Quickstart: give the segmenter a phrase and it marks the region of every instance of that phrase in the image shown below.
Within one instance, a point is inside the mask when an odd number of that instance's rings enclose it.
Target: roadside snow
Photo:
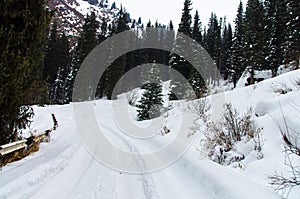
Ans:
[[[51,113],[55,114],[59,124],[58,129],[52,133],[50,143],[42,144],[39,151],[24,159],[5,166],[0,172],[0,198],[106,198],[206,198],[251,199],[256,198],[273,199],[280,198],[268,184],[267,177],[275,172],[286,174],[284,163],[283,143],[279,129],[274,122],[275,117],[281,125],[284,115],[290,128],[295,130],[300,129],[300,87],[294,83],[300,76],[300,69],[259,83],[251,86],[236,89],[225,93],[226,98],[224,102],[230,102],[242,112],[252,107],[254,111],[255,123],[262,128],[264,159],[258,160],[251,152],[241,163],[245,166],[241,169],[221,166],[205,158],[198,150],[202,132],[198,131],[198,135],[194,143],[184,155],[172,164],[155,172],[138,174],[131,174],[115,170],[101,164],[89,153],[84,148],[77,132],[73,116],[72,105],[39,107],[34,106],[35,114],[32,130],[41,131],[53,126]],[[176,138],[176,133],[180,127],[185,110],[186,102],[172,102],[172,108],[169,112],[169,116],[166,120],[163,116],[157,120],[165,121],[171,133],[164,136],[159,135],[159,132],[148,140],[139,140],[125,135],[120,128],[120,124],[116,123],[113,112],[122,118],[125,114],[129,114],[132,121],[135,122],[136,108],[127,104],[127,95],[123,94],[112,106],[111,101],[99,100],[94,102],[95,110],[99,125],[106,130],[106,135],[113,144],[127,151],[136,153],[137,162],[143,162],[143,155],[158,150],[167,146]],[[274,90],[274,85],[284,85],[290,90],[282,95]],[[291,192],[289,199],[298,199],[300,194],[299,186]],[[249,153],[251,145],[239,145],[243,153]],[[138,98],[141,94],[139,90],[135,92]],[[92,131],[91,127],[86,126],[86,131]],[[144,125],[152,121],[146,121]],[[187,136],[190,132],[185,132]]]

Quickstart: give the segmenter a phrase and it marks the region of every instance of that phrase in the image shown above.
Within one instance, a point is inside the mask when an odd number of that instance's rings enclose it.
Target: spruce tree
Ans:
[[[183,57],[176,54],[171,54],[171,56],[169,64],[172,68],[178,71],[186,80],[190,80],[191,79],[192,69],[193,66],[186,60]],[[186,35],[187,36],[191,37],[192,33],[191,22],[192,24],[192,18],[190,13],[192,4],[190,0],[185,0],[184,5],[184,7],[182,12],[181,23],[180,21],[178,32],[179,32]],[[186,96],[186,92],[187,88],[184,88],[183,84],[177,80],[173,78],[172,79],[172,84],[174,88],[174,92],[172,93],[176,93],[177,97],[177,99],[182,99]],[[183,38],[178,35],[177,34],[175,47],[179,53],[185,50],[183,46],[187,46],[191,45],[186,42]]]
[[[284,57],[284,48],[285,42],[287,38],[287,32],[285,26],[281,25],[287,23],[287,18],[286,5],[285,1],[278,1],[266,0],[265,3],[265,8],[267,20],[266,33],[268,35],[267,44],[267,51],[268,53],[266,59],[268,67],[268,68],[272,70],[272,75],[273,77],[277,75],[277,72],[279,65],[283,63]]]
[[[235,28],[233,38],[233,42],[231,52],[232,52],[231,61],[231,70],[230,68],[231,73],[230,77],[235,87],[238,80],[241,76],[243,72],[245,69],[243,61],[244,38],[244,16],[243,5],[241,1],[240,2],[238,9],[237,14],[235,21]]]
[[[100,29],[101,31],[98,37],[98,42],[99,44],[106,40],[108,36],[109,26],[108,28],[107,19],[104,17],[102,17],[102,19]],[[103,97],[104,93],[105,82],[106,76],[106,72],[104,72],[101,77],[97,86],[95,97],[98,99]],[[107,52],[102,52],[105,53]]]
[[[244,51],[245,65],[249,70],[251,75],[250,78],[250,84],[254,83],[255,70],[263,70],[267,69],[266,62],[266,35],[265,28],[266,22],[265,18],[264,9],[262,2],[258,0],[248,0],[246,9],[245,22],[245,26]]]
[[[195,92],[197,97],[204,97],[201,95],[205,93],[202,92],[198,92],[204,87],[205,82],[203,78],[199,72],[193,67],[191,70],[191,75],[189,81],[190,84]],[[192,37],[195,41],[201,45],[203,44],[202,32],[201,23],[199,16],[197,9],[194,18],[193,26],[192,31]],[[195,56],[194,64],[195,62],[198,66],[199,67],[204,67],[197,63],[197,59]],[[197,50],[195,46],[192,47],[195,48],[195,52]]]
[[[221,27],[217,17],[216,14],[212,13],[211,14],[211,15],[208,26],[206,37],[205,40],[206,38],[205,44],[206,42],[206,49],[209,54],[212,58],[218,67],[221,65],[219,65],[220,61],[219,60],[221,44]]]
[[[87,14],[85,21],[82,28],[82,32],[81,32],[73,55],[72,62],[72,69],[71,71],[72,73],[69,78],[71,78],[71,83],[70,81],[69,85],[73,85],[78,71],[79,71],[80,67],[84,60],[88,55],[96,46],[98,42],[97,33],[97,31],[99,27],[99,23],[96,19],[96,16],[94,12],[91,12],[91,14]],[[68,96],[72,96],[73,88],[69,89],[69,93]]]
[[[27,105],[37,103],[35,95],[42,96],[41,91],[45,89],[42,79],[42,74],[43,58],[46,36],[46,30],[49,24],[50,14],[46,7],[45,2],[40,0],[26,0],[22,1],[16,0],[9,0],[1,3],[0,10],[0,71],[0,145],[9,143],[14,141],[18,138],[20,131],[28,126],[33,115],[33,109]]]
[[[56,59],[59,61],[58,69],[56,79],[54,83],[54,87],[52,99],[52,103],[57,104],[64,104],[70,102],[69,100],[68,91],[68,75],[70,74],[71,70],[71,65],[70,48],[68,39],[64,33],[58,39],[58,51],[57,55],[58,55]]]
[[[228,26],[225,26],[223,31],[222,46],[223,51],[222,52],[222,64],[224,65],[223,68],[224,69],[222,72],[224,79],[226,80],[230,77],[231,73],[231,67],[232,51],[233,39],[233,35],[231,25],[229,22]]]
[[[197,42],[202,45],[202,34],[201,23],[198,12],[197,10],[194,17],[194,23],[192,31],[192,38]]]
[[[69,43],[67,38],[64,32],[61,37],[57,30],[56,22],[54,22],[51,31],[47,46],[45,55],[44,68],[44,78],[47,80],[48,86],[49,99],[51,104],[62,104],[67,102],[66,98],[65,89],[65,81],[70,71],[70,64]]]
[[[59,47],[58,44],[58,34],[56,21],[54,21],[54,22],[51,29],[50,34],[47,45],[45,53],[44,69],[43,72],[44,77],[47,81],[50,86],[53,86],[54,82],[56,79],[58,68],[59,63],[58,65],[59,60],[57,59]]]
[[[288,30],[288,35],[286,45],[286,50],[287,62],[294,62],[295,67],[299,69],[300,50],[299,45],[300,47],[300,33],[299,35],[300,29],[300,22],[299,18],[300,8],[300,4],[298,0],[287,0],[287,7],[289,15],[288,16],[288,20],[287,24]]]
[[[137,109],[138,115],[138,120],[141,121],[155,118],[160,116],[160,111],[162,107],[163,102],[162,97],[162,86],[157,83],[149,83],[144,87],[145,91],[142,96],[142,97],[137,106],[138,110]]]
[[[116,99],[117,95],[119,91],[114,90],[117,83],[121,78],[124,75],[126,66],[126,55],[124,55],[115,60],[114,60],[113,64],[108,68],[106,73],[105,88],[105,94],[108,99]],[[129,28],[127,20],[127,15],[125,11],[124,12],[122,7],[119,13],[119,17],[117,23],[116,21],[116,25],[112,30],[111,35],[117,34],[127,30],[129,30]],[[127,41],[115,41],[111,47],[112,51],[110,52],[114,52],[113,49],[119,46],[128,46],[128,45]]]

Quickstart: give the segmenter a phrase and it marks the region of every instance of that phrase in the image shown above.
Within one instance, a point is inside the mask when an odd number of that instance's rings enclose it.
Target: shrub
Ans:
[[[246,142],[252,141],[254,144],[253,150],[258,151],[258,159],[262,158],[261,147],[262,147],[261,140],[260,129],[255,127],[253,120],[251,118],[252,112],[250,108],[247,113],[241,116],[239,112],[230,103],[225,105],[225,110],[222,118],[217,122],[210,121],[206,122],[206,130],[204,134],[204,138],[202,141],[202,150],[207,151],[207,154],[210,159],[220,164],[225,165],[229,165],[234,162],[238,162],[244,159],[245,155],[239,152],[237,148],[235,147],[237,143],[241,141]]]

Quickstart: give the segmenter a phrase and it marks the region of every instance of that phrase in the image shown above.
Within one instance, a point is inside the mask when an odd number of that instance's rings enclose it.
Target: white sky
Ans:
[[[122,4],[131,15],[131,18],[136,19],[139,17],[141,17],[144,24],[146,24],[150,18],[153,24],[158,19],[160,23],[167,25],[171,18],[176,29],[177,29],[181,17],[182,11],[184,4],[184,0],[109,0],[110,3],[116,2],[118,8]],[[196,9],[198,10],[202,24],[202,27],[207,24],[212,12],[216,13],[218,18],[223,17],[226,15],[227,21],[231,23],[232,25],[237,13],[237,10],[240,0],[192,0],[193,4],[192,5],[192,17],[194,16]],[[242,0],[245,9],[246,0]]]

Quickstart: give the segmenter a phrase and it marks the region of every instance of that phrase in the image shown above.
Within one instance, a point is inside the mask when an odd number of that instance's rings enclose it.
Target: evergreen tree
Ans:
[[[88,13],[85,19],[79,39],[76,47],[74,53],[72,61],[72,73],[69,78],[71,78],[71,83],[70,81],[69,85],[73,85],[78,71],[80,67],[84,60],[93,49],[94,49],[98,42],[97,33],[98,27],[99,29],[99,24],[97,20],[96,21],[96,16],[94,12],[93,12],[89,15]],[[73,89],[69,89],[70,94],[69,92],[68,96],[72,96]]]
[[[56,59],[59,60],[58,70],[57,73],[56,79],[54,83],[54,87],[52,99],[52,103],[55,104],[64,104],[70,102],[69,100],[68,91],[68,75],[70,74],[71,70],[71,63],[70,50],[69,43],[68,39],[64,33],[63,34],[58,40],[58,51]]]
[[[248,0],[246,9],[245,22],[244,55],[245,60],[245,65],[250,71],[251,76],[249,84],[254,84],[254,70],[263,70],[267,69],[265,58],[266,56],[266,46],[267,46],[266,42],[265,27],[266,23],[263,4],[258,0]]]
[[[205,36],[206,42],[205,40],[206,45],[206,49],[208,53],[214,61],[219,69],[220,65],[220,59],[221,41],[221,27],[216,15],[217,14],[212,13],[209,22],[206,37]]]
[[[230,77],[231,71],[231,65],[232,51],[233,39],[233,35],[231,25],[229,22],[228,26],[225,26],[223,31],[223,35],[222,48],[223,49],[222,54],[222,61],[224,71],[223,69],[222,73],[225,80],[226,80]]]
[[[100,43],[104,41],[107,37],[108,29],[107,21],[105,17],[102,17],[101,25],[100,27],[101,31],[98,37],[98,43]]]
[[[50,35],[46,49],[45,55],[44,68],[43,72],[45,80],[46,79],[48,83],[48,84],[52,86],[56,78],[57,73],[58,69],[58,61],[57,57],[58,53],[58,37],[57,26],[56,21],[54,21],[50,33]]]
[[[190,63],[181,56],[175,54],[171,54],[171,56],[169,64],[172,68],[178,71],[186,80],[190,80],[192,71],[192,67]],[[191,22],[192,24],[192,18],[190,13],[192,4],[190,0],[185,0],[184,5],[184,7],[182,12],[181,23],[180,21],[178,32],[179,32],[191,37],[192,33]],[[178,99],[182,99],[185,97],[187,88],[183,87],[182,82],[177,82],[179,81],[173,78],[172,79],[172,84],[174,88],[175,91],[172,93],[176,93]],[[186,41],[178,35],[177,34],[175,48],[180,52],[184,51],[183,46],[188,46],[187,41]]]
[[[116,99],[116,95],[118,94],[118,91],[114,90],[116,84],[121,78],[124,75],[126,66],[126,55],[124,55],[115,60],[114,62],[107,70],[106,74],[105,87],[105,94],[108,99]],[[123,12],[123,8],[120,9],[119,17],[118,19],[116,28],[112,30],[112,35],[120,33],[124,31],[129,30],[129,27],[127,21],[127,17],[126,12]],[[113,49],[119,46],[128,46],[128,45],[127,41],[116,41],[112,44],[114,45],[111,47],[113,53]]]
[[[140,26],[142,24],[141,17],[139,17],[138,20],[137,24],[138,23]]]
[[[201,23],[198,12],[197,10],[194,17],[194,23],[192,31],[192,38],[197,42],[202,45],[202,34]]]
[[[273,77],[277,75],[277,72],[279,65],[283,63],[284,57],[284,45],[286,41],[287,37],[286,32],[286,28],[281,24],[286,24],[287,22],[286,18],[287,14],[286,9],[286,5],[285,1],[266,0],[265,3],[265,8],[267,21],[266,32],[267,36],[268,34],[267,43],[267,51],[268,53],[266,58],[267,62],[268,68],[272,70],[272,75]]]
[[[58,34],[56,22],[54,22],[52,27],[50,36],[48,41],[48,45],[46,49],[44,67],[44,78],[47,79],[48,87],[49,99],[51,104],[62,104],[67,103],[65,90],[67,89],[65,86],[66,82],[65,81],[70,71],[70,64],[69,43],[67,38],[65,34],[61,36]]]
[[[108,27],[106,18],[103,15],[100,28],[101,31],[98,37],[98,42],[99,44],[106,40],[108,35],[109,27]],[[104,72],[101,77],[97,86],[95,97],[98,99],[103,97],[104,93],[105,83],[106,76],[106,72]],[[107,52],[103,52],[101,53],[105,53]]]
[[[138,120],[141,121],[155,118],[160,116],[160,111],[162,107],[163,103],[162,94],[162,86],[158,83],[148,83],[143,87],[145,90],[139,103],[137,106],[138,110],[137,109],[138,115]]]
[[[244,16],[243,5],[241,1],[240,0],[239,8],[238,6],[237,16],[235,20],[235,29],[233,38],[233,42],[231,52],[232,52],[230,68],[231,75],[230,75],[235,87],[238,80],[241,76],[245,68],[243,63],[243,59],[244,39]]]
[[[182,12],[181,23],[180,21],[178,32],[180,32],[186,35],[191,37],[192,31],[191,25],[192,21],[192,18],[190,13],[192,9],[191,8],[192,3],[191,0],[185,0],[184,5],[184,7]]]
[[[191,75],[189,80],[190,84],[195,92],[197,97],[204,97],[201,95],[205,94],[203,92],[199,92],[203,87],[205,83],[205,82],[201,75],[195,68],[192,68],[191,71]],[[194,18],[193,26],[192,31],[192,37],[195,41],[201,45],[203,45],[202,31],[201,27],[201,23],[197,9]],[[196,56],[194,62],[195,64],[196,62],[199,66],[197,67],[201,67],[199,62],[199,65],[197,62]],[[195,50],[197,50],[196,48],[195,46]],[[194,49],[194,46],[193,47]]]
[[[116,9],[116,3],[114,1],[111,6],[111,10]]]
[[[46,7],[45,2],[40,0],[26,0],[22,1],[16,0],[10,0],[1,3],[0,10],[0,98],[0,145],[6,144],[14,141],[18,138],[19,132],[30,124],[30,120],[33,115],[33,110],[28,104],[38,103],[39,98],[34,97],[37,95],[42,97],[45,84],[42,82],[42,74],[43,58],[46,35],[46,30],[49,24],[50,14]]]
[[[299,68],[300,50],[299,45],[300,47],[300,33],[299,35],[300,29],[300,22],[299,18],[300,8],[300,4],[298,0],[287,0],[288,18],[288,24],[287,22],[288,30],[288,35],[286,45],[286,51],[287,61],[290,62],[294,61],[296,68]]]

